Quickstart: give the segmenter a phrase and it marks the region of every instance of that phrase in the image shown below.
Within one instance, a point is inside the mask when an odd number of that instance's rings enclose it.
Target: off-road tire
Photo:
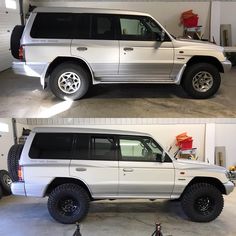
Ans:
[[[13,57],[17,59],[21,59],[19,57],[19,52],[21,36],[22,36],[24,30],[24,26],[20,25],[16,25],[13,30],[11,35],[10,44],[11,52]]]
[[[220,191],[214,186],[210,184],[204,183],[197,183],[187,187],[182,197],[181,202],[183,210],[188,217],[193,221],[198,222],[208,222],[212,221],[218,217],[222,211],[224,206],[224,200],[222,195]],[[209,212],[206,211],[208,210],[199,210],[199,203],[202,203],[202,199],[206,199],[210,200],[209,206],[211,206],[208,208]]]
[[[73,100],[71,101],[77,100],[83,97],[87,92],[91,83],[90,75],[89,74],[86,69],[85,69],[81,66],[74,63],[68,63],[70,62],[61,64],[55,68],[52,72],[50,76],[49,82],[51,90],[55,96],[62,100]],[[80,81],[80,86],[78,90],[74,93],[70,94],[68,94],[62,91],[59,86],[58,83],[60,76],[67,72],[71,72],[74,73],[79,77]]]
[[[216,94],[220,87],[221,83],[221,78],[219,70],[213,65],[208,63],[197,63],[199,64],[194,64],[187,67],[184,73],[183,78],[181,84],[183,88],[188,95],[193,98],[200,99],[206,99],[211,97],[215,94]],[[212,77],[213,79],[213,83],[212,87],[208,90],[204,92],[200,92],[195,89],[193,85],[193,81],[194,77],[200,72],[205,72],[209,73]]]
[[[16,144],[11,147],[8,153],[8,160],[7,158],[8,164],[8,168],[9,174],[13,182],[19,181],[18,180],[18,172],[19,160],[22,152],[23,146],[22,144]]]
[[[73,224],[73,223],[81,221],[87,214],[89,209],[89,204],[90,200],[87,192],[81,186],[74,184],[62,184],[57,187],[49,194],[48,203],[48,209],[51,216],[57,221],[64,224]],[[70,213],[73,215],[66,215],[65,210],[64,212],[63,206],[65,201],[71,200],[72,199],[77,204],[77,208],[74,213]],[[65,209],[68,206],[64,206]]]
[[[11,193],[11,189],[10,185],[12,181],[10,176],[8,172],[9,171],[4,170],[0,170],[0,185],[2,186],[3,194],[6,195],[10,195]]]

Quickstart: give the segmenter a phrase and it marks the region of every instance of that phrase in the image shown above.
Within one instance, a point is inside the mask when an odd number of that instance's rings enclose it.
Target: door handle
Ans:
[[[128,169],[124,168],[123,171],[124,172],[132,172],[135,171],[131,168],[126,168]]]
[[[86,47],[77,47],[77,50],[80,51],[87,51],[89,49]]]
[[[80,172],[87,171],[87,169],[85,168],[76,168],[76,171]]]
[[[132,51],[135,50],[131,47],[126,47],[125,46],[124,51]]]

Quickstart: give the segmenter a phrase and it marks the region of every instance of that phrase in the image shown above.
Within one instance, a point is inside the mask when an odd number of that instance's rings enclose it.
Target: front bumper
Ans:
[[[226,192],[226,195],[229,195],[234,189],[235,185],[232,181],[228,181],[228,182],[224,184]]]
[[[11,190],[13,195],[26,196],[25,185],[25,183],[23,182],[13,182],[11,185]]]
[[[224,73],[226,73],[230,71],[232,67],[232,63],[228,60],[221,62],[224,70]]]

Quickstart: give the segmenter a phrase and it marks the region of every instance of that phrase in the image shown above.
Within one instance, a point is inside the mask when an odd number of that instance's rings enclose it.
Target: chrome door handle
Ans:
[[[124,51],[132,51],[135,50],[131,47],[126,47],[125,46]]]
[[[80,172],[87,171],[87,169],[85,168],[76,168],[76,171]]]
[[[77,47],[77,50],[80,51],[87,51],[89,49],[86,47]]]
[[[130,168],[125,168],[124,167],[123,172],[133,172],[134,170],[132,168],[128,169]]]

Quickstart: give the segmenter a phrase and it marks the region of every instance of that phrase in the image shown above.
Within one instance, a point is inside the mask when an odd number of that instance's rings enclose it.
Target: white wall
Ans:
[[[205,33],[205,38],[208,38],[209,34],[209,21],[210,3],[202,1],[176,1],[178,2],[170,1],[161,1],[163,2],[155,1],[47,1],[31,0],[31,5],[42,6],[56,6],[79,7],[106,8],[115,9],[121,9],[137,11],[146,12],[150,14],[158,20],[162,24],[166,27],[169,32],[177,36],[183,36],[183,27],[179,25],[180,20],[180,16],[182,12],[188,10],[193,9],[195,13],[199,14],[200,19],[199,24],[203,26],[203,30]]]
[[[226,152],[226,167],[228,167],[232,165],[236,165],[236,124],[216,124],[216,143],[215,141],[216,146],[225,146]]]
[[[227,2],[221,2],[221,8],[220,23],[223,24],[231,24],[232,26],[232,45],[235,46],[236,46],[236,16],[235,18],[236,10],[236,2],[234,1],[229,1]]]
[[[0,130],[0,136],[1,134],[0,141],[0,169],[7,169],[7,158],[8,152],[10,148],[14,143],[13,132],[11,119],[9,117],[8,119],[0,118],[0,125],[3,124],[8,126],[8,132],[1,132]]]

